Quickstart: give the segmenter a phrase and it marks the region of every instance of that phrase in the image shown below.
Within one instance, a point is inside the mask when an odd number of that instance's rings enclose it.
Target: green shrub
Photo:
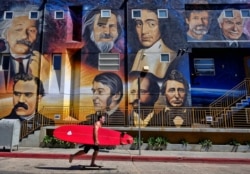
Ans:
[[[246,141],[245,143],[250,149],[250,141]]]
[[[134,137],[134,139],[133,144],[138,145],[139,145],[139,138],[138,137]],[[141,136],[140,142],[142,146],[143,143],[143,138]]]
[[[211,146],[212,148],[212,141],[208,139],[204,139],[206,140],[202,140],[198,143],[201,145],[201,148],[205,149],[207,152]]]
[[[149,146],[154,146],[155,142],[155,137],[149,137],[147,141],[147,142]]]
[[[50,136],[46,135],[43,140],[40,146],[43,147],[58,148],[75,148],[75,145],[77,144],[69,142],[60,140],[52,136]]]
[[[181,139],[180,142],[183,146],[187,146],[188,145],[188,141],[184,139]]]
[[[167,138],[161,137],[155,137],[157,138],[153,137],[149,137],[147,141],[148,145],[148,150],[163,150],[168,143],[168,142]]]
[[[229,141],[229,145],[236,146],[240,146],[241,145],[237,140],[233,139]]]

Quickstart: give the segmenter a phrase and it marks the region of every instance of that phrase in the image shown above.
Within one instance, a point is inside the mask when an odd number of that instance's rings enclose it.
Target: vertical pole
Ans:
[[[140,119],[141,121],[140,110],[140,75],[138,78],[138,116],[139,122],[138,120],[139,125],[138,130],[138,142],[139,144],[138,143],[139,147],[139,155],[141,155],[141,126]]]

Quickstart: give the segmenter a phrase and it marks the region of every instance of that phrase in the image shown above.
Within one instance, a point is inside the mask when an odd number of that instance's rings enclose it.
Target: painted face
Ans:
[[[141,78],[140,81],[140,103],[142,107],[145,106],[152,106],[155,104],[152,101],[152,96],[150,95],[149,88],[150,87],[149,80],[146,78]],[[136,79],[131,83],[129,99],[129,103],[131,103],[132,104],[134,108],[138,107],[138,79]]]
[[[186,22],[189,26],[188,35],[196,39],[200,39],[204,36],[203,35],[207,34],[209,27],[209,15],[207,11],[203,11],[199,12],[200,11],[196,11],[191,13],[189,18],[186,18]]]
[[[117,39],[118,35],[118,31],[117,20],[116,16],[113,14],[111,14],[111,17],[106,20],[100,18],[100,14],[97,14],[95,18],[93,30],[94,38],[95,42],[113,42]]]
[[[169,106],[178,107],[183,106],[185,98],[186,92],[185,93],[185,88],[183,84],[177,81],[173,80],[168,80],[166,86],[165,95],[167,103],[171,105]]]
[[[143,46],[147,48],[152,46],[153,44],[159,40],[161,35],[159,27],[159,21],[157,16],[154,12],[147,10],[141,10],[141,17],[140,19],[136,19],[136,31],[140,42]]]
[[[233,10],[233,18],[224,18],[222,22],[221,24],[220,22],[220,28],[221,28],[224,35],[227,39],[236,40],[240,38],[243,32],[243,20],[239,11],[237,10]]]
[[[37,100],[40,100],[42,96],[41,95],[37,95],[37,86],[35,82],[36,81],[26,81],[20,80],[15,84],[13,94],[13,104],[16,109],[16,114],[20,116],[29,116],[35,113],[36,106],[37,104]]]
[[[7,41],[9,44],[10,49],[13,54],[22,55],[22,54],[26,54],[30,52],[32,46],[36,40],[38,31],[37,32],[36,24],[35,20],[32,20],[27,17],[29,16],[18,16],[20,17],[15,17],[12,21],[11,26],[8,28],[7,33]]]
[[[108,106],[109,108],[112,101],[111,95],[111,91],[109,87],[100,82],[94,82],[93,85],[92,89],[93,95],[92,97],[93,103],[95,110],[96,111],[105,110]]]

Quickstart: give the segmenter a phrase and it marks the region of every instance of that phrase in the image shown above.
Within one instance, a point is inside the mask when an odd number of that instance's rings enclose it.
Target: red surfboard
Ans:
[[[54,137],[61,140],[79,144],[85,144],[92,145],[94,144],[93,133],[94,128],[93,126],[81,125],[69,125],[65,126],[61,126],[55,129],[53,133]],[[125,133],[106,128],[99,128],[98,133],[98,135],[99,145],[104,146],[110,146],[121,145],[132,144],[133,142],[133,137]]]

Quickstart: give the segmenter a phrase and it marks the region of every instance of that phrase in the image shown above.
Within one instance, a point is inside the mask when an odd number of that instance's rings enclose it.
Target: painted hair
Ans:
[[[34,81],[37,86],[37,95],[38,95],[44,96],[45,94],[45,92],[44,87],[42,82],[39,78],[27,73],[19,73],[17,74],[16,74],[14,78],[13,90],[14,92],[14,88],[17,82],[21,80],[26,82],[29,81]]]
[[[119,94],[120,96],[119,100],[116,102],[118,103],[120,102],[123,96],[123,84],[121,79],[117,74],[110,72],[107,72],[99,74],[94,78],[93,83],[95,82],[99,82],[103,84],[108,86],[110,88],[111,92],[111,96],[114,95]]]

